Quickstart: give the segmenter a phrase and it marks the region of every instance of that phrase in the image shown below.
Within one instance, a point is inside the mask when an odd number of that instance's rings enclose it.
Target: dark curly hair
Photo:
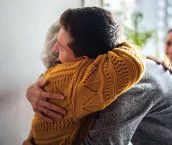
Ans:
[[[67,10],[61,15],[60,20],[60,24],[70,35],[72,39],[70,43],[68,45],[73,51],[76,56],[82,56],[86,55],[90,58],[95,58],[99,55],[105,53],[106,53],[110,50],[112,50],[115,46],[119,44],[120,30],[118,23],[115,19],[114,21],[112,14],[108,11],[104,9],[96,7],[84,7],[86,8],[69,9]]]

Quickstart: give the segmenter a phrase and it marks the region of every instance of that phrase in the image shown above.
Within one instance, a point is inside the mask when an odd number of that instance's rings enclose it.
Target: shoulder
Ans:
[[[142,79],[140,83],[147,85],[150,85],[151,87],[149,89],[152,91],[150,92],[154,91],[159,92],[159,95],[164,96],[169,95],[167,94],[172,93],[172,74],[168,71],[165,70],[162,66],[157,64],[153,61],[149,60],[146,60],[146,70],[145,74]],[[148,87],[146,87],[147,90]],[[158,97],[158,94],[157,95]]]
[[[172,98],[170,94],[172,94],[172,76],[169,72],[164,70],[164,69],[161,65],[157,65],[154,61],[146,60],[146,70],[144,75],[140,82],[124,93],[117,98],[114,102],[101,112],[101,116],[105,117],[108,113],[117,114],[119,113],[117,112],[123,113],[128,112],[129,114],[128,110],[132,110],[135,111],[131,108],[135,107],[133,108],[136,110],[139,105],[141,109],[142,108],[150,108],[157,104],[159,101],[165,102],[167,101],[172,103]],[[121,110],[123,111],[125,112],[121,112]]]

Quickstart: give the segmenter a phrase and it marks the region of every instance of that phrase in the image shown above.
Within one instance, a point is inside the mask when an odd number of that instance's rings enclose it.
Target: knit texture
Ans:
[[[36,145],[71,145],[75,139],[78,131],[82,123],[82,119],[86,116],[90,114],[103,109],[113,102],[118,96],[126,91],[139,81],[142,77],[144,73],[145,67],[145,59],[141,54],[137,46],[132,45],[126,42],[123,42],[117,47],[110,51],[106,54],[100,55],[95,59],[84,59],[80,61],[74,62],[69,62],[57,65],[57,66],[50,69],[43,77],[43,79],[48,80],[49,84],[43,88],[45,91],[50,92],[59,93],[67,97],[63,100],[49,99],[48,101],[54,104],[66,109],[68,113],[63,120],[55,120],[53,124],[42,121],[39,117],[35,115],[32,124],[32,131],[33,135]]]
[[[129,141],[134,145],[172,145],[172,76],[169,71],[165,70],[162,66],[151,60],[146,60],[146,69],[145,73],[143,77],[139,82],[126,92],[121,95],[113,102],[107,107],[103,110],[94,114],[99,115],[94,122],[94,125],[89,129],[89,133],[84,139],[81,145],[129,145]]]

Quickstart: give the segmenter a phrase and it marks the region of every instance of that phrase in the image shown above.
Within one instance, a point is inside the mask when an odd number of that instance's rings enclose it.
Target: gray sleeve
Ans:
[[[136,85],[125,93],[118,97],[118,99],[116,100],[106,108],[99,113],[99,118],[95,120],[95,123],[92,128],[89,132],[82,145],[128,145],[132,138],[136,138],[134,144],[138,144],[136,142],[137,140],[139,145],[147,144],[143,135],[147,135],[147,141],[150,145],[150,139],[157,143],[152,143],[152,145],[159,144],[157,141],[161,143],[162,142],[165,144],[171,144],[172,137],[171,139],[172,130],[171,132],[172,125],[171,121],[172,115],[171,108],[172,110],[172,96],[171,98],[172,90],[172,76],[169,72],[164,70],[164,68],[160,65],[158,66],[154,61],[147,60],[146,63],[147,70],[141,81]]]
[[[147,92],[151,86],[148,85],[146,91],[145,90],[142,85],[143,84],[138,84],[121,96],[109,106],[107,108],[100,112],[99,117],[100,118],[96,119],[95,123],[82,144],[83,145],[125,145],[129,144],[136,129],[139,124],[144,117],[149,111],[153,104],[153,102],[149,96],[149,98],[145,95],[148,94],[151,96],[152,91],[151,93]]]

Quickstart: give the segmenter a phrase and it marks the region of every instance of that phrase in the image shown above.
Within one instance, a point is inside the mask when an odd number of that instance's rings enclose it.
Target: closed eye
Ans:
[[[61,45],[57,39],[58,46],[59,44],[59,49],[62,51],[64,51],[63,47]]]

